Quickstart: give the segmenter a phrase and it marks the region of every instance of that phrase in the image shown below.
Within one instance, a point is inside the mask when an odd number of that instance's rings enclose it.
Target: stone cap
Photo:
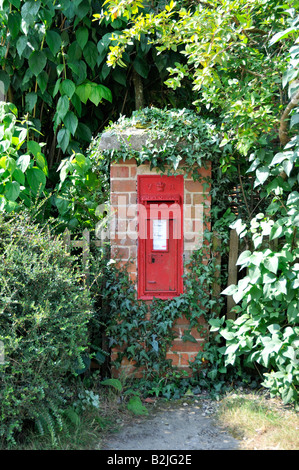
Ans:
[[[147,128],[138,128],[133,127],[123,130],[116,130],[104,132],[101,137],[98,148],[102,150],[121,150],[121,144],[125,144],[129,146],[133,150],[140,151],[146,142],[147,136],[149,132]]]

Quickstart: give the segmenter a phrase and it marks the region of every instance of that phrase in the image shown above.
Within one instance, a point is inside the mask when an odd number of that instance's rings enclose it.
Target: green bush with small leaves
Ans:
[[[85,286],[79,263],[67,253],[60,239],[52,235],[48,227],[42,227],[33,223],[23,214],[6,219],[1,215],[0,222],[0,341],[4,351],[0,366],[0,398],[1,402],[0,421],[0,439],[9,444],[15,444],[17,435],[22,432],[27,425],[35,422],[41,432],[50,431],[54,442],[57,429],[63,428],[63,408],[69,394],[70,377],[82,366],[81,354],[86,350],[88,339],[88,324],[92,310],[90,295]]]

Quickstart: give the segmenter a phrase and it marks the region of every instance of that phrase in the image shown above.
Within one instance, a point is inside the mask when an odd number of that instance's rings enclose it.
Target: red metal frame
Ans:
[[[183,212],[184,190],[184,181],[182,175],[175,176],[153,175],[139,175],[137,181],[137,200],[140,205],[142,210],[138,210],[138,298],[145,300],[152,300],[154,297],[164,299],[175,297],[183,293]],[[169,269],[174,269],[174,273],[171,272],[172,279],[175,279],[175,290],[146,290],[146,283],[155,282],[146,280],[146,272],[150,272],[150,268],[145,264],[148,263],[147,256],[151,255],[155,257],[156,255],[168,253],[171,242],[173,252],[169,253],[168,266]],[[159,207],[157,218],[173,220],[174,233],[177,237],[168,238],[168,250],[153,250],[153,239],[150,237],[150,243],[147,242],[148,235],[152,230],[152,226],[150,216],[153,214],[152,207]],[[161,270],[161,275],[165,274],[165,266],[160,266]],[[169,207],[178,208],[169,213]],[[160,282],[162,286],[161,276],[160,276]]]

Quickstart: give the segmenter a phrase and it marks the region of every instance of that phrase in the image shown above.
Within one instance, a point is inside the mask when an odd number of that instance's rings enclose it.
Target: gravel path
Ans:
[[[238,449],[239,442],[214,423],[213,414],[217,409],[217,403],[207,399],[200,399],[173,402],[164,402],[158,401],[148,405],[149,415],[136,418],[129,424],[116,434],[110,435],[107,439],[102,448],[104,450],[220,450],[229,450]]]

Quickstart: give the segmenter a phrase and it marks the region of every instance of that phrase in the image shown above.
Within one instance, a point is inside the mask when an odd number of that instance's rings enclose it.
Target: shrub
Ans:
[[[84,284],[77,260],[66,252],[61,241],[52,235],[48,227],[41,227],[31,222],[26,216],[20,214],[9,219],[0,218],[0,340],[4,347],[4,359],[0,365],[0,398],[1,402],[0,423],[0,436],[6,442],[15,444],[15,434],[23,430],[26,424],[35,422],[41,431],[47,427],[55,440],[55,426],[63,427],[62,414],[63,406],[68,396],[68,386],[70,375],[82,366],[81,355],[86,348],[88,340],[88,322],[92,311],[90,296]]]

